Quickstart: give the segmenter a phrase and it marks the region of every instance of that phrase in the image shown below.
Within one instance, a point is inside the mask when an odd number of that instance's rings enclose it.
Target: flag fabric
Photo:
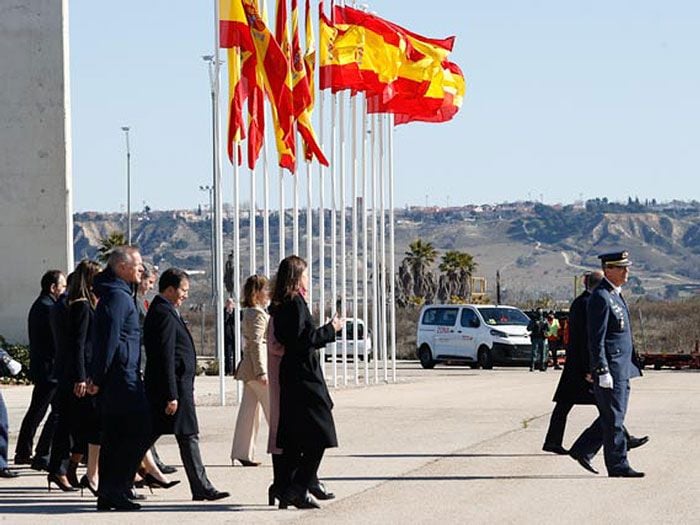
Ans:
[[[314,155],[322,165],[329,166],[328,162],[320,148],[312,123],[313,96],[309,84],[309,77],[307,73],[307,66],[301,51],[298,21],[298,0],[291,0],[292,23],[291,69],[292,75],[292,93],[295,117],[298,131],[302,138],[305,152],[305,159],[310,160]]]

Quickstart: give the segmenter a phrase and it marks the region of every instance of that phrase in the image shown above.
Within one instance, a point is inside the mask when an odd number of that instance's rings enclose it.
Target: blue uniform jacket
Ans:
[[[129,412],[148,410],[143,383],[139,372],[140,358],[140,330],[138,313],[130,287],[125,281],[119,278],[110,270],[106,269],[95,278],[94,289],[99,299],[94,318],[93,352],[91,367],[91,378],[94,384],[100,387],[100,400],[102,413],[121,414]]]
[[[587,329],[591,371],[601,368],[608,368],[615,382],[621,382],[641,375],[635,357],[628,309],[626,304],[606,278],[592,291],[587,308]]]

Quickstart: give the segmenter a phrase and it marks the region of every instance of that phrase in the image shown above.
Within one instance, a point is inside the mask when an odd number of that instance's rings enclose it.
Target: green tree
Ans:
[[[409,297],[415,296],[423,298],[425,302],[431,302],[436,292],[435,278],[431,269],[436,259],[438,254],[437,250],[432,243],[417,239],[409,244],[409,250],[405,252],[405,256],[402,262],[405,276],[399,276],[406,288],[413,288],[406,290],[406,296]]]
[[[98,253],[97,258],[101,263],[106,264],[107,261],[114,248],[121,246],[126,244],[126,238],[124,232],[113,231],[99,241]]]
[[[443,254],[438,268],[441,273],[439,291],[438,295],[440,299],[446,302],[450,301],[452,297],[457,297],[464,301],[468,298],[470,291],[470,280],[476,268],[477,264],[471,254],[456,250],[451,250]]]

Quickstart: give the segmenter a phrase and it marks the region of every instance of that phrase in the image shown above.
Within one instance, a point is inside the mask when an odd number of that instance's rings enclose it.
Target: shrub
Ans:
[[[11,376],[1,377],[0,380],[3,384],[29,384],[30,382],[27,375],[29,368],[29,350],[28,346],[17,344],[11,344],[6,341],[4,337],[0,336],[0,347],[7,351],[12,358],[21,363],[22,369],[17,376]]]

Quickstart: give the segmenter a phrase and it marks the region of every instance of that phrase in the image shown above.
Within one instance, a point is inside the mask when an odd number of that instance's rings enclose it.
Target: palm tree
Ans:
[[[435,293],[435,280],[430,268],[435,261],[438,253],[432,243],[417,239],[409,244],[409,250],[405,252],[405,257],[402,263],[410,272],[413,277],[413,294],[406,294],[425,298],[426,303],[431,301]]]
[[[439,292],[440,299],[447,302],[454,296],[464,299],[468,297],[470,290],[470,279],[477,266],[472,255],[468,253],[455,250],[451,250],[442,255],[442,260],[438,268],[441,273]]]
[[[99,241],[98,253],[97,258],[101,263],[106,264],[107,261],[114,248],[127,244],[125,235],[123,232],[113,231]]]

